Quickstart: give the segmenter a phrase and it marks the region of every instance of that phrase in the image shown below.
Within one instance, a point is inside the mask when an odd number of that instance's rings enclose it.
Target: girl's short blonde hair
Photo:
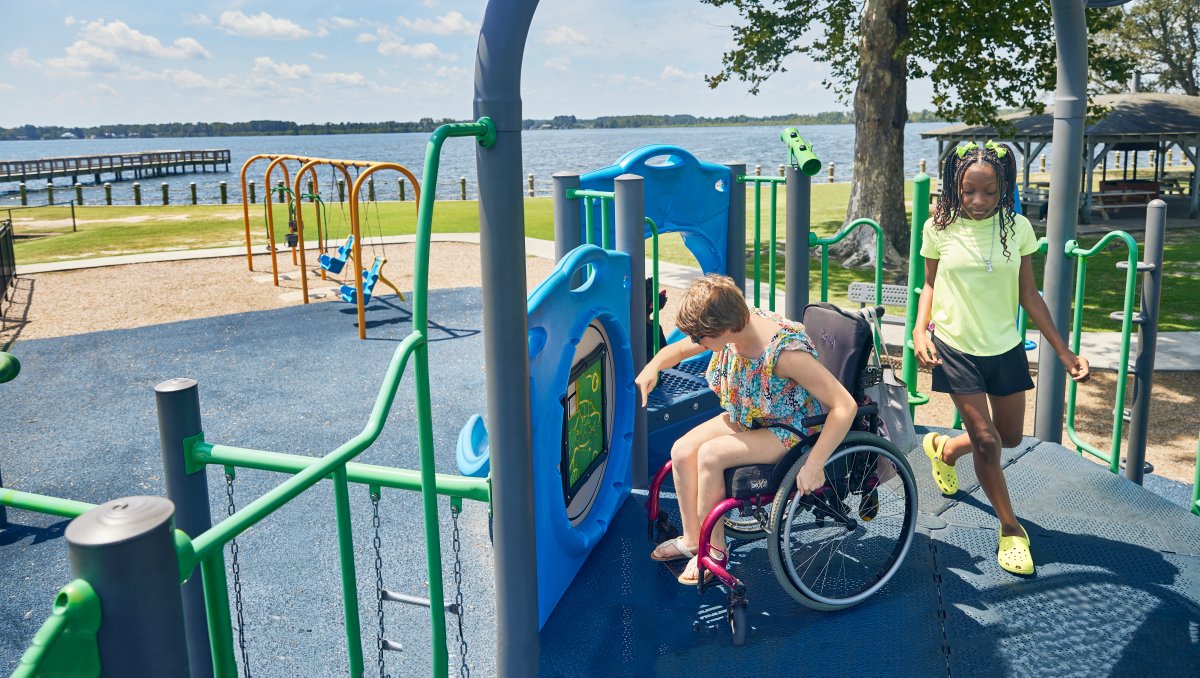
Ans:
[[[676,319],[676,325],[686,335],[697,338],[718,336],[727,331],[740,331],[747,325],[750,316],[748,307],[742,292],[730,277],[713,274],[694,280],[684,293]]]

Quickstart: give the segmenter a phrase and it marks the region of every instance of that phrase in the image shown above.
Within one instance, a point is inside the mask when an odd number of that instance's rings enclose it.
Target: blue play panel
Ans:
[[[752,627],[746,647],[733,648],[724,619],[725,592],[715,587],[701,597],[650,561],[641,493],[627,499],[540,634],[542,676],[687,676],[726,670],[772,675],[1087,675],[1196,675],[1200,664],[1200,518],[1058,446],[1029,439],[1003,455],[1013,501],[1032,538],[1039,574],[1027,579],[1006,574],[995,564],[995,520],[967,461],[959,466],[961,493],[946,500],[933,487],[923,455],[911,457],[919,484],[920,528],[901,572],[877,595],[851,610],[823,614],[800,607],[774,582],[762,544],[744,544],[734,552],[734,572],[747,583]],[[318,456],[360,431],[396,344],[411,328],[405,303],[376,296],[367,308],[368,341],[358,341],[353,306],[327,303],[56,339],[19,342],[12,350],[22,360],[22,375],[0,388],[0,472],[7,487],[96,503],[125,495],[163,493],[152,387],[168,377],[197,378],[206,436],[211,442]],[[264,676],[347,674],[331,487],[324,483],[239,538],[248,652],[252,674]],[[62,519],[9,510],[11,525],[0,532],[0,675],[10,673],[69,576]],[[431,293],[434,426],[440,473],[455,473],[455,440],[471,413],[485,412],[480,290],[459,289]],[[466,501],[462,527],[468,661],[474,675],[494,675],[494,581],[485,507]],[[390,490],[381,502],[384,582],[392,590],[421,594],[425,581],[419,497]],[[428,615],[424,609],[389,604],[384,610],[389,638],[402,643],[405,651],[386,655],[391,676],[428,676]],[[368,668],[375,666],[372,529],[366,487],[351,487],[364,646]],[[416,468],[411,382],[403,382],[387,428],[362,461]],[[239,507],[278,484],[281,475],[239,470],[234,495]],[[223,515],[227,501],[222,471],[207,470],[214,520]],[[449,513],[441,500],[447,589],[452,588]],[[450,664],[458,664],[456,630],[451,618]]]

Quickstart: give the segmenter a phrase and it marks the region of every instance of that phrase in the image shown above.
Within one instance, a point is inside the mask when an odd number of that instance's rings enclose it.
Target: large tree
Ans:
[[[831,73],[825,82],[844,102],[852,98],[856,125],[852,186],[847,218],[870,217],[883,226],[888,244],[884,258],[892,263],[906,259],[909,236],[905,215],[903,137],[907,114],[907,83],[910,78],[931,78],[935,92],[933,103],[940,117],[975,124],[1001,124],[996,115],[1001,109],[1026,108],[1040,113],[1055,82],[1055,46],[1050,3],[1044,0],[771,0],[703,0],[710,5],[735,7],[743,23],[731,27],[737,45],[723,56],[722,71],[706,79],[712,88],[736,78],[748,83],[752,94],[773,74],[800,64],[794,55],[829,64]],[[852,266],[874,261],[874,236],[866,229],[858,229],[856,238],[847,238],[835,253]],[[1112,26],[1121,16],[1120,9],[1088,10],[1089,35]],[[1092,66],[1107,80],[1119,79],[1128,69],[1127,59],[1114,58]]]
[[[1200,4],[1195,0],[1140,0],[1124,7],[1124,18],[1109,30],[1102,32],[1099,37],[1109,53],[1131,60],[1139,73],[1151,76],[1142,81],[1142,89],[1167,92],[1174,91],[1193,96],[1200,96]],[[1113,91],[1126,91],[1127,82],[1103,82],[1097,73],[1094,77]]]

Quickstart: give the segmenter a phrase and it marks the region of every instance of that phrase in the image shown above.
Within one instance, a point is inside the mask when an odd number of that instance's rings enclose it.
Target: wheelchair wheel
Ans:
[[[801,604],[817,610],[838,610],[861,602],[885,585],[900,567],[910,545],[915,527],[917,508],[917,488],[911,469],[903,456],[885,440],[874,435],[852,432],[824,465],[826,485],[810,495],[796,494],[796,477],[808,455],[797,460],[782,481],[771,508],[768,554],[773,572],[783,587]]]
[[[739,647],[744,646],[748,632],[747,605],[745,598],[738,599],[731,599],[727,607],[727,620],[729,624],[731,632],[732,644]]]

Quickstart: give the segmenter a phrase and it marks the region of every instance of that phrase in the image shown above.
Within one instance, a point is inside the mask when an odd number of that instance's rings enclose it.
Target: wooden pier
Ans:
[[[27,182],[39,179],[51,180],[60,177],[70,177],[73,184],[89,178],[95,183],[100,184],[106,174],[114,181],[196,172],[220,171],[219,166],[228,172],[231,160],[229,149],[210,149],[206,150],[174,150],[36,159],[32,160],[0,160],[0,182]]]

